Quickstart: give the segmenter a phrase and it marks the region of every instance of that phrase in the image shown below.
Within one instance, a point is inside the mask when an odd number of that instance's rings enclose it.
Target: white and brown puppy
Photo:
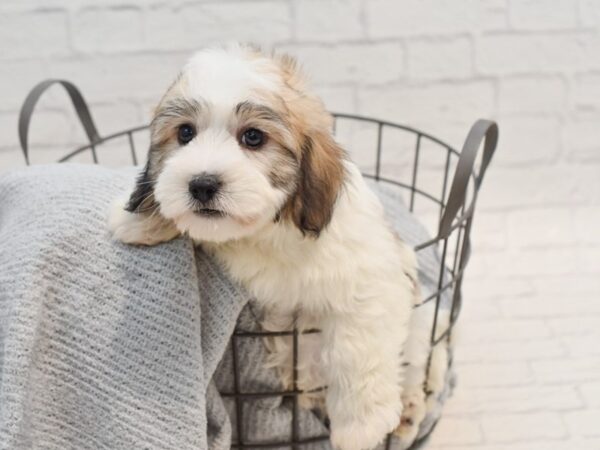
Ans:
[[[216,256],[233,278],[244,284],[270,316],[265,326],[290,325],[293,314],[299,314],[299,327],[323,329],[312,349],[319,349],[317,358],[304,350],[300,358],[299,386],[306,387],[327,383],[326,406],[331,425],[332,445],[345,450],[372,448],[399,425],[402,411],[403,352],[416,295],[416,264],[414,252],[397,239],[385,221],[382,205],[368,188],[356,166],[350,162],[331,135],[332,120],[319,99],[306,90],[305,83],[291,57],[266,55],[250,47],[236,46],[225,49],[208,49],[195,54],[159,103],[151,127],[151,145],[148,162],[127,204],[116,207],[111,213],[110,226],[115,236],[124,242],[151,245],[185,234]],[[282,341],[274,344],[274,363],[288,361],[289,347]],[[422,379],[417,379],[414,391],[423,404]],[[409,432],[414,437],[416,425]]]

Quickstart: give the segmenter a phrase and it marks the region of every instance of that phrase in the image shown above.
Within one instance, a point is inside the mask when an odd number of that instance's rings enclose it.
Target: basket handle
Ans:
[[[481,165],[478,173],[475,178],[475,192],[477,191],[482,181],[491,160],[496,149],[498,138],[498,127],[496,123],[492,121],[483,119],[479,119],[471,128],[464,144],[454,175],[448,199],[440,224],[438,237],[445,238],[449,236],[451,231],[453,221],[455,220],[459,211],[465,203],[468,184],[473,173],[476,157],[483,141],[483,152]],[[472,210],[474,207],[474,198],[466,213],[467,216],[472,214]]]
[[[39,83],[31,90],[22,106],[20,111],[18,128],[21,147],[27,165],[30,164],[29,157],[28,138],[29,126],[34,108],[42,94],[51,86],[55,84],[60,84],[65,88],[72,102],[79,119],[84,129],[90,143],[93,144],[100,140],[99,134],[92,118],[87,104],[78,88],[72,83],[65,80],[53,79],[49,79]]]

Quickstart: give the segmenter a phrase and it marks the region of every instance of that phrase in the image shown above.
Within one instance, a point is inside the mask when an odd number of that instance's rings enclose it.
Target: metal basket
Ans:
[[[460,311],[462,300],[461,287],[471,250],[470,235],[478,191],[497,144],[498,128],[495,123],[487,120],[478,120],[471,128],[460,152],[436,137],[408,126],[351,114],[334,113],[336,127],[343,122],[372,127],[376,136],[374,162],[371,168],[363,173],[365,177],[396,187],[407,194],[408,207],[412,213],[420,202],[424,202],[436,209],[436,224],[435,237],[416,246],[417,252],[436,245],[441,256],[437,290],[422,302],[436,301],[430,341],[431,349],[445,340],[449,340]],[[237,441],[230,446],[239,449],[264,448],[283,448],[302,449],[305,445],[328,440],[328,435],[303,439],[299,437],[298,396],[303,393],[296,385],[296,366],[293,371],[293,389],[274,392],[245,392],[240,388],[239,375],[239,340],[275,336],[290,336],[293,343],[293,363],[297,364],[299,330],[250,332],[237,329],[231,339],[231,345],[234,388],[232,392],[220,392],[225,397],[233,398],[235,405]],[[147,133],[149,125],[140,126],[105,136],[99,134],[83,97],[75,85],[65,80],[47,80],[37,85],[29,94],[21,108],[19,120],[19,137],[26,164],[30,164],[28,141],[28,130],[33,110],[40,96],[53,84],[60,84],[66,89],[89,141],[86,145],[79,147],[59,159],[60,163],[89,151],[93,164],[99,164],[98,154],[105,143],[118,139],[127,139],[131,161],[135,165],[139,164],[134,139],[139,133]],[[278,397],[292,399],[292,421],[289,439],[282,441],[250,443],[244,439],[243,403],[260,400],[268,397]],[[388,176],[381,170],[384,159],[383,136],[391,130],[400,130],[413,138],[411,168],[402,176]],[[435,167],[442,187],[437,193],[432,193],[420,184],[419,174],[424,144],[432,146],[442,155],[442,163]],[[442,293],[449,290],[453,293],[449,326],[442,333],[436,332],[438,315]],[[427,435],[412,445],[411,450],[422,445]],[[390,448],[392,440],[388,435],[385,445],[386,450]],[[301,333],[319,332],[310,329]],[[476,159],[480,161],[477,170]],[[454,172],[450,178],[451,168]]]

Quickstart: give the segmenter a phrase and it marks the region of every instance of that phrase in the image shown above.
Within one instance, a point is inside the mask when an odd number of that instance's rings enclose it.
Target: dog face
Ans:
[[[281,220],[294,225],[304,234],[315,236],[328,224],[343,180],[342,151],[330,135],[331,117],[317,98],[305,91],[303,80],[291,58],[284,56],[268,57],[251,48],[237,46],[232,48],[201,51],[192,58],[161,100],[151,124],[151,144],[147,164],[127,205],[127,211],[143,213],[158,213],[196,240],[220,242],[251,235],[270,222]]]

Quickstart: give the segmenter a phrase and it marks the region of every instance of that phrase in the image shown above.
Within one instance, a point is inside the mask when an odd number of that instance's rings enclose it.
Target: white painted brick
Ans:
[[[332,42],[342,40],[350,40],[364,38],[364,31],[361,19],[362,8],[359,0],[301,0],[294,3],[295,18],[295,35],[298,40]]]
[[[587,314],[578,312],[577,316],[571,317],[563,317],[549,318],[546,322],[551,329],[554,335],[559,336],[586,336],[594,334],[598,330],[600,330],[600,315]]]
[[[502,33],[482,36],[476,43],[476,68],[483,73],[499,75],[510,74],[530,74],[559,71],[563,70],[570,71],[583,66],[586,61],[585,50],[575,35],[563,34],[547,34],[539,35]]]
[[[525,248],[496,255],[490,258],[490,267],[495,267],[495,274],[502,276],[511,276],[528,277],[540,275],[563,275],[575,272],[577,268],[577,254],[576,249],[569,247],[556,247],[549,245],[545,247],[535,248]]]
[[[577,389],[571,386],[539,386],[534,385],[528,386],[501,387],[462,389],[458,388],[452,398],[459,401],[450,401],[445,409],[445,414],[456,415],[496,413],[494,414],[562,411],[575,410],[583,407],[584,403],[578,394]]]
[[[587,27],[592,27],[600,24],[600,4],[595,0],[580,0],[579,5],[580,15],[580,19],[583,25]]]
[[[481,251],[492,249],[498,250],[503,249],[508,245],[507,222],[507,216],[502,213],[482,213],[477,215],[475,223],[471,231],[471,234],[474,246]]]
[[[353,87],[343,86],[315,86],[315,91],[320,97],[329,111],[336,112],[354,112],[356,109],[355,91]]]
[[[2,87],[0,87],[0,111],[17,111],[21,106],[30,90],[40,81],[46,76],[46,70],[42,61],[38,59],[34,60],[12,61],[5,61],[0,64],[0,78]]]
[[[484,416],[481,420],[483,431],[486,438],[493,442],[511,442],[533,440],[537,438],[554,439],[559,439],[567,436],[567,430],[559,414],[555,413],[538,413],[525,415],[519,414],[512,414],[493,416]]]
[[[591,244],[600,244],[600,205],[598,206],[580,207],[575,210],[574,221],[574,230],[569,230],[570,233],[574,233],[577,240],[582,243]]]
[[[268,46],[275,42],[289,41],[292,37],[292,22],[289,2],[253,0],[250,7],[246,1],[242,1],[189,4],[179,10],[180,26],[184,27],[186,39],[199,47],[208,45],[234,41],[251,42]]]
[[[62,10],[48,9],[29,13],[19,12],[7,12],[0,14],[0,59],[12,59],[35,58],[53,56],[63,56],[69,52],[67,20],[67,13]]]
[[[335,84],[350,82],[369,84],[386,83],[400,79],[404,72],[404,49],[399,43],[378,43],[369,45],[365,44],[344,44],[332,46],[315,46],[311,45],[295,46],[279,46],[278,49],[288,52],[298,58],[311,80],[316,84],[322,83]]]
[[[570,294],[572,295],[542,295],[518,299],[514,299],[506,298],[499,301],[502,310],[506,316],[516,319],[529,319],[547,317],[578,317],[584,314],[600,314],[600,303],[595,295]]]
[[[564,135],[563,140],[569,159],[575,161],[600,161],[600,127],[597,125],[600,120],[600,114],[596,113],[587,113],[583,114],[575,114],[571,115],[564,128]]]
[[[575,273],[564,276],[538,277],[532,278],[530,281],[534,288],[536,293],[541,296],[546,294],[561,295],[567,294],[568,296],[583,294],[589,295],[600,292],[600,277],[590,277],[584,274]]]
[[[480,193],[478,204],[480,210],[489,208],[506,210],[522,207],[537,206],[570,205],[596,201],[599,197],[600,183],[600,177],[597,176],[598,168],[593,165],[558,165],[552,167],[536,166],[534,171],[531,167],[519,167],[509,168],[495,167],[491,168]]]
[[[139,9],[128,7],[118,8],[87,8],[77,12],[71,21],[73,41],[75,49],[85,52],[114,52],[141,49],[143,40],[143,31],[142,14]]]
[[[536,164],[553,162],[557,159],[560,149],[560,121],[557,117],[515,116],[517,117],[500,118],[499,123],[503,126],[495,160],[496,165],[519,165]]]
[[[510,0],[509,9],[509,20],[512,27],[522,30],[535,30],[564,29],[575,28],[578,24],[578,10],[577,3],[571,0]]]
[[[562,337],[561,341],[566,348],[569,355],[573,357],[583,357],[600,358],[600,346],[598,346],[598,342],[600,342],[600,329],[594,333],[588,334],[584,336],[578,336]]]
[[[408,68],[408,75],[411,79],[420,80],[464,79],[472,75],[473,71],[473,51],[471,41],[468,37],[459,37],[448,39],[428,39],[410,40],[407,44]]]
[[[371,0],[365,3],[367,28],[369,36],[376,38],[403,37],[409,35],[445,34],[484,29],[501,29],[505,27],[506,21],[506,14],[503,1],[491,0],[470,0],[458,2],[447,0],[411,0],[400,2],[393,0]]]
[[[431,439],[427,444],[433,446],[438,445],[442,445],[446,447],[458,445],[470,445],[482,443],[483,438],[479,424],[474,420],[455,418],[443,418],[436,427],[436,432],[432,434]]]
[[[530,384],[533,380],[533,376],[528,364],[523,362],[513,362],[508,365],[504,363],[463,363],[459,365],[457,370],[460,375],[459,388],[464,389],[469,389],[483,387],[494,387],[521,386]]]
[[[576,436],[591,437],[600,437],[600,428],[598,425],[598,420],[600,416],[600,409],[594,409],[596,410],[577,411],[569,413],[565,416],[565,420],[572,434]]]
[[[459,124],[459,139],[450,140],[456,145],[461,145],[471,125],[478,118],[491,116],[493,112],[494,96],[494,88],[492,83],[488,81],[471,81],[469,82],[439,83],[423,86],[408,86],[404,85],[381,88],[370,88],[358,89],[359,108],[366,114],[416,126],[428,130],[442,139],[449,140],[445,134],[451,124]]]
[[[597,381],[600,377],[600,358],[571,358],[567,359],[560,359],[553,361],[535,361],[531,362],[531,367],[536,378],[540,383],[555,384],[572,384],[580,382]]]
[[[595,408],[600,408],[600,381],[594,381],[596,382],[585,383],[580,386],[580,390],[584,401],[588,405]]]
[[[512,342],[495,343],[491,342],[479,345],[462,342],[460,347],[456,353],[456,362],[497,362],[526,361],[555,358],[567,355],[567,350],[565,350],[565,346],[570,349],[571,343],[563,339],[564,345],[558,342],[550,340],[545,340],[541,341],[534,341],[520,342],[517,346]]]
[[[514,320],[498,319],[492,322],[470,323],[468,327],[461,329],[461,341],[467,345],[476,343],[482,345],[488,343],[509,342],[534,340],[550,337],[549,327],[541,320]]]
[[[171,4],[160,4],[156,5],[150,5],[144,12],[144,30],[145,28],[144,41],[146,47],[155,50],[171,50],[192,49],[194,45],[201,46],[202,44],[186,39],[186,32],[180,12],[180,8]]]
[[[156,55],[133,54],[110,55],[87,58],[63,60],[54,60],[49,63],[49,73],[54,77],[72,79],[79,86],[87,100],[91,102],[104,102],[121,99],[137,100],[150,98],[155,104],[174,79],[180,68],[189,57],[188,53]]]
[[[571,210],[560,208],[536,208],[519,211],[516,211],[510,214],[508,219],[510,238],[511,242],[515,245],[522,248],[533,247],[542,247],[547,246],[549,242],[555,245],[565,245],[572,244],[577,240],[573,231],[574,226],[573,215]]]
[[[590,246],[578,249],[579,255],[579,268],[582,272],[597,276],[600,272],[600,246]]]
[[[596,73],[584,73],[582,74],[577,74],[573,80],[573,85],[572,100],[575,107],[584,110],[596,110],[600,108],[600,74]]]
[[[533,76],[523,77],[512,77],[502,78],[499,83],[498,100],[499,113],[544,113],[561,112],[565,109],[567,95],[565,82],[558,77],[548,77],[537,74]]]

